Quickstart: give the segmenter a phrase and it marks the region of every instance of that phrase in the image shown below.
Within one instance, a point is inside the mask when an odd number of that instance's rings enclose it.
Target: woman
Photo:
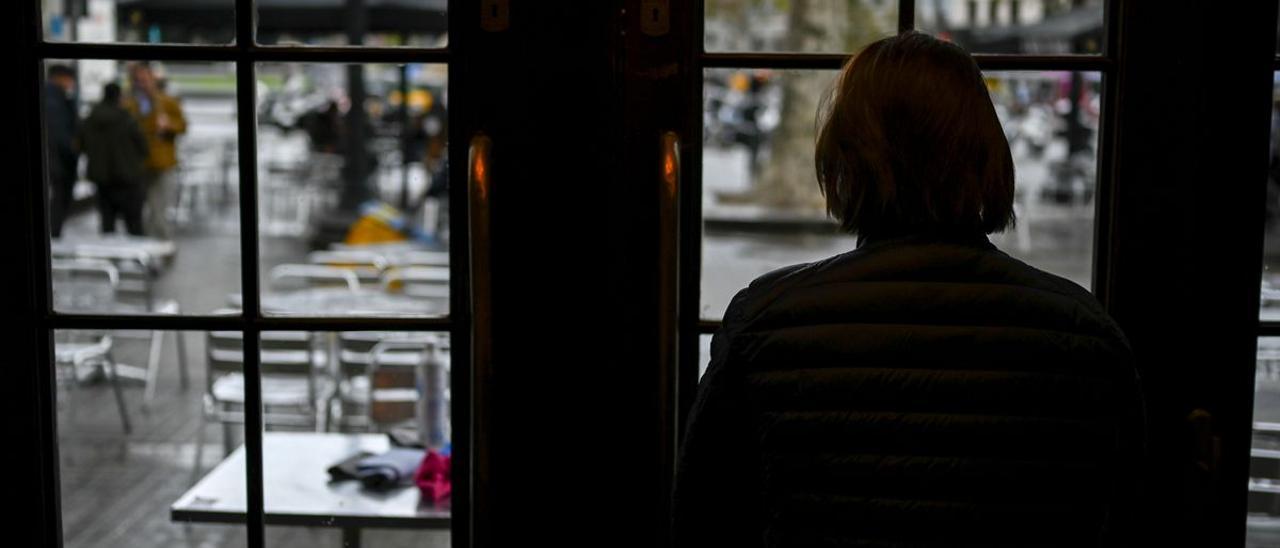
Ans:
[[[820,261],[784,268],[762,276],[735,296],[712,343],[712,361],[699,387],[679,459],[674,500],[674,531],[676,546],[1095,546],[1123,544],[1143,436],[1141,396],[1129,346],[1122,332],[1088,291],[1065,279],[1040,271],[997,250],[985,236],[1013,225],[1014,168],[1008,146],[981,75],[972,58],[959,47],[919,33],[908,33],[872,43],[846,66],[839,77],[816,143],[816,169],[829,214],[858,239],[858,249]]]

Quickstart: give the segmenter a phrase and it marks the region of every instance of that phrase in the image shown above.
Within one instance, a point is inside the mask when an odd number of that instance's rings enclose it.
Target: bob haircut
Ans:
[[[846,232],[862,237],[902,235],[914,232],[998,232],[1014,224],[1014,168],[1008,143],[979,69],[970,55],[958,46],[918,32],[909,32],[871,43],[844,66],[824,104],[815,150],[816,175],[829,212]]]

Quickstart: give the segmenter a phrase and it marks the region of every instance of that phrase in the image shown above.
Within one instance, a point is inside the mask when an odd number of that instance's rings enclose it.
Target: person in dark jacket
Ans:
[[[815,151],[817,174],[830,214],[859,239],[857,249],[823,260],[784,268],[759,277],[734,297],[713,340],[711,362],[699,385],[679,455],[673,499],[674,546],[775,547],[812,546],[1126,546],[1145,433],[1141,388],[1126,336],[1090,293],[1073,282],[1029,266],[994,247],[986,237],[1013,224],[1014,165],[981,74],[971,57],[958,46],[913,32],[874,42],[846,65],[827,104]]]
[[[77,132],[78,116],[75,95],[75,72],[67,65],[53,64],[47,70],[44,103],[47,164],[50,204],[50,229],[52,237],[58,238],[72,202],[74,186],[77,178],[77,165],[78,155],[73,140]]]
[[[80,128],[78,139],[81,149],[87,157],[87,178],[97,185],[97,202],[101,218],[101,233],[114,233],[117,217],[122,217],[129,235],[143,235],[142,212],[146,197],[143,185],[145,178],[145,161],[149,152],[147,140],[133,115],[121,106],[121,87],[114,83],[109,83],[104,88],[102,101],[95,106]]]

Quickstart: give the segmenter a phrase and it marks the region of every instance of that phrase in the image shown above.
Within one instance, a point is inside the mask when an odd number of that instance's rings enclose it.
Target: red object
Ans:
[[[436,503],[450,496],[451,492],[451,456],[444,456],[437,452],[428,450],[425,455],[415,474],[414,480],[423,497],[427,498]]]

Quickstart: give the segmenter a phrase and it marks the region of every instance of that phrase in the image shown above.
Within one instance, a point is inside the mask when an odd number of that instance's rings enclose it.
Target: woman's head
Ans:
[[[818,135],[815,156],[818,181],[826,199],[828,212],[841,223],[843,230],[863,236],[900,234],[921,231],[1000,231],[1013,223],[1014,167],[1007,142],[977,64],[962,48],[924,34],[909,32],[872,43],[850,61],[841,72],[827,104]]]

